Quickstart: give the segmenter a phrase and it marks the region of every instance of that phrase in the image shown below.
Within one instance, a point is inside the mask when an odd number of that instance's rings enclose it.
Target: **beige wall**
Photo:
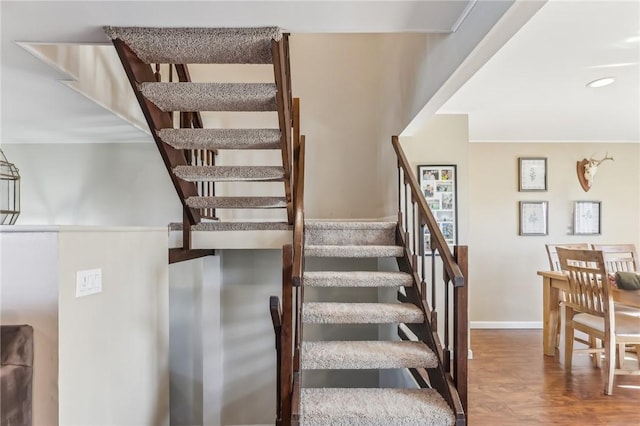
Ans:
[[[544,244],[570,242],[629,243],[640,245],[640,171],[638,167],[640,144],[598,143],[468,143],[467,117],[462,115],[435,115],[415,136],[401,138],[402,146],[411,162],[414,174],[418,164],[454,163],[458,165],[458,191],[459,243],[469,245],[470,312],[471,326],[494,327],[540,327],[542,319],[542,302],[541,281],[535,271],[549,269]],[[518,236],[518,201],[533,201],[540,200],[549,202],[549,236]],[[518,158],[527,156],[548,157],[548,192],[518,192]],[[602,201],[602,235],[586,236],[571,235],[573,201],[578,200]],[[576,174],[576,161],[593,156],[602,157],[607,152],[615,158],[615,162],[605,162],[600,167],[593,186],[586,194],[580,186]]]
[[[169,367],[167,234],[163,229],[144,231],[62,231],[59,235],[59,419],[60,425],[169,425]],[[79,298],[75,298],[76,276],[77,270],[102,268],[102,292]]]
[[[136,231],[119,230],[93,231],[85,229],[62,231],[59,237],[59,359],[60,425],[127,425],[138,424],[169,425],[169,328],[167,242],[166,230],[159,228]],[[102,292],[79,298],[75,296],[77,270],[102,268]]]
[[[413,136],[400,138],[402,147],[411,165],[411,171],[416,175],[418,165],[429,164],[455,164],[457,173],[458,237],[458,244],[467,244],[468,240],[469,220],[469,169],[470,165],[468,135],[468,120],[466,115],[436,115]]]
[[[469,145],[470,160],[470,232],[469,236],[471,293],[470,317],[472,321],[540,322],[542,318],[542,302],[541,281],[535,271],[549,268],[544,247],[546,243],[581,242],[606,243],[640,243],[640,171],[638,167],[640,144],[595,143],[473,143]],[[549,236],[518,236],[518,201],[543,200],[549,202]],[[602,202],[602,235],[578,236],[569,234],[572,221],[572,207],[575,200],[594,200]],[[525,156],[548,157],[548,192],[518,192],[518,157]],[[593,186],[586,194],[580,186],[576,174],[576,162],[584,158],[604,156],[606,151],[613,156],[616,162],[605,162],[600,167]]]
[[[2,324],[31,324],[34,328],[34,376],[33,397],[34,425],[96,425],[169,424],[168,271],[167,259],[168,241],[166,230],[161,228],[131,229],[37,227],[0,226],[0,320]],[[75,296],[77,270],[102,269],[102,292],[79,298]]]

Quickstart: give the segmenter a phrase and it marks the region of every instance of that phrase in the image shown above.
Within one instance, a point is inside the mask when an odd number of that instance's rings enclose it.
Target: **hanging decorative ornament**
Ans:
[[[20,213],[20,175],[18,170],[15,165],[7,160],[2,150],[0,148],[0,225],[11,225],[15,223]]]

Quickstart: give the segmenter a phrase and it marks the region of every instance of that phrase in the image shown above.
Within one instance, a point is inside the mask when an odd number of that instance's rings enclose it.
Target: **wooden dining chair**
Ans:
[[[635,244],[596,244],[592,246],[594,250],[598,250],[602,251],[605,264],[605,268],[608,274],[614,274],[617,272],[636,272],[640,271],[638,255]],[[630,315],[640,317],[640,309],[615,303],[616,312],[620,314]],[[634,352],[640,357],[640,351],[633,347],[627,347],[627,350]]]
[[[555,271],[560,271],[561,269],[557,253],[557,248],[560,247],[571,249],[578,249],[587,250],[591,248],[590,243],[566,243],[562,244],[546,244],[545,246],[548,257],[550,270]],[[560,340],[561,328],[560,330],[561,324],[559,320],[555,336],[555,347],[558,347]],[[597,343],[593,338],[588,342],[582,339],[578,338],[577,341],[591,346],[596,347]],[[594,364],[599,366],[599,359],[594,356]],[[562,304],[563,296],[561,293],[560,298]]]
[[[559,271],[561,270],[559,261],[557,253],[557,248],[560,247],[572,249],[588,250],[591,249],[591,245],[588,243],[570,243],[566,244],[546,244],[545,246],[547,253],[549,262],[550,270],[555,271]]]
[[[586,352],[604,352],[604,393],[611,396],[613,389],[614,376],[618,374],[640,374],[640,360],[637,370],[624,370],[624,345],[631,344],[640,349],[640,318],[627,315],[616,315],[615,308],[609,286],[603,252],[598,250],[575,250],[558,248],[557,252],[562,270],[568,275],[569,288],[565,295],[566,320],[565,325],[565,368],[567,372],[571,371],[573,352],[573,337],[576,330],[603,341],[605,348],[586,348]],[[618,354],[619,368],[616,368],[616,348],[620,348]]]
[[[595,244],[591,247],[595,250],[602,251],[606,269],[608,273],[612,273],[624,271],[629,272],[637,272],[640,270],[639,265],[639,260],[636,248],[634,244],[609,244],[605,245]]]

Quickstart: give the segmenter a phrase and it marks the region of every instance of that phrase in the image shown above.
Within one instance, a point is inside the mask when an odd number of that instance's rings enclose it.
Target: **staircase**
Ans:
[[[212,249],[192,250],[191,231],[242,232],[292,231],[283,250],[283,280],[282,307],[277,297],[271,297],[270,308],[276,336],[277,362],[277,425],[383,425],[387,426],[466,425],[466,354],[467,331],[465,279],[458,264],[466,266],[466,249],[454,260],[395,137],[399,171],[399,222],[304,222],[304,136],[300,136],[298,100],[291,97],[288,37],[277,28],[151,28],[105,27],[105,32],[111,37],[183,207],[183,222],[171,226],[183,232],[182,248],[169,250],[169,263],[212,254]],[[393,369],[410,373],[411,381],[405,388],[305,387],[304,371],[349,369],[355,371]],[[272,64],[274,82],[192,82],[188,64]],[[397,340],[314,341],[304,339],[304,324],[336,328],[352,324],[390,324],[397,328]],[[348,303],[344,301],[320,302],[305,299],[304,287],[323,292],[338,288],[351,288],[356,292],[374,288],[396,288],[399,303]],[[395,258],[399,271],[304,271],[305,257],[355,259]],[[277,122],[270,128],[227,128],[207,125],[203,112],[276,112]],[[216,164],[216,156],[230,150],[242,152],[260,150],[279,151],[279,165]],[[250,209],[280,209],[285,217],[278,221],[218,220],[219,209],[236,211]],[[427,269],[436,272],[435,251],[440,255],[446,305],[442,316],[435,310],[437,283],[427,284]],[[252,182],[251,193],[220,195],[220,185],[230,182]],[[418,247],[427,227],[431,237],[431,267]],[[268,182],[281,182],[280,193],[273,196],[255,188]],[[454,293],[453,316],[449,310],[448,293]],[[453,353],[448,329],[454,329]],[[439,325],[443,325],[444,332],[441,340]]]
[[[455,417],[452,409],[435,389],[415,387],[411,389],[389,388],[308,388],[302,375],[299,416],[300,424],[312,426],[329,425],[440,425],[455,425]],[[438,369],[439,361],[436,352],[422,341],[307,341],[303,339],[300,351],[302,371],[322,369],[355,369],[359,370],[382,369]],[[404,256],[404,248],[396,243],[396,222],[306,222],[305,257],[372,258],[395,258]],[[425,326],[425,312],[414,303],[370,303],[310,302],[304,301],[302,305],[302,323],[332,326],[343,324],[419,324]],[[413,277],[404,272],[329,271],[304,272],[303,279],[306,288],[331,289],[338,287],[347,288],[362,288],[391,287],[401,289],[413,286]]]
[[[291,230],[293,222],[293,204],[292,195],[293,175],[291,171],[295,137],[299,139],[299,131],[293,132],[296,104],[291,97],[289,67],[288,36],[275,27],[257,28],[167,28],[105,27],[105,32],[112,40],[185,211],[182,224],[173,224],[171,229],[182,229],[184,234],[181,261],[191,249],[191,231],[244,231]],[[187,64],[243,64],[247,67],[269,64],[273,67],[273,82],[192,82]],[[206,127],[207,121],[201,115],[213,112],[242,113],[271,112],[274,117],[273,128],[221,128],[217,126]],[[279,150],[281,162],[275,165],[251,165],[252,154],[248,153],[238,164],[216,165],[215,157],[229,151]],[[243,213],[227,214],[228,220],[220,220],[215,213],[221,209],[228,211],[274,209],[284,212],[279,220],[235,220]],[[267,182],[282,182],[280,194],[265,196],[265,191],[255,188]],[[249,182],[253,185],[246,194],[238,193],[243,188],[224,186],[230,182]],[[220,196],[220,187],[230,192],[232,196]],[[161,81],[167,74],[179,81]]]

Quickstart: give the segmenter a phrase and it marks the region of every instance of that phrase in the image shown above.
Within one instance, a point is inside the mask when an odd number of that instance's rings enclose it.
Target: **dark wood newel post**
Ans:
[[[290,425],[291,419],[291,404],[293,373],[293,356],[292,352],[293,344],[293,319],[292,290],[293,248],[291,244],[283,246],[282,289],[282,319],[281,342],[282,361],[281,372],[281,401],[282,425],[286,426]]]
[[[469,347],[468,332],[469,328],[468,321],[468,288],[469,284],[468,273],[468,246],[455,246],[454,251],[454,256],[461,271],[464,278],[464,286],[458,287],[454,287],[454,369],[454,380],[465,413],[468,413],[467,395],[468,367],[468,353]]]

